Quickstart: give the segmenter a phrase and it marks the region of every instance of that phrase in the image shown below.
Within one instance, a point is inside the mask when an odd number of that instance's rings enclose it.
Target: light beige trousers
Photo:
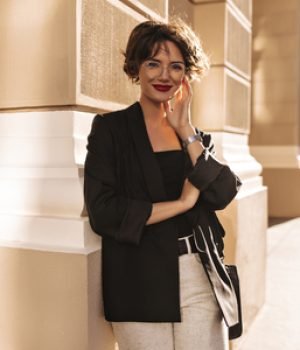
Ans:
[[[153,323],[131,322],[116,322],[112,323],[114,334],[118,343],[119,350],[228,350],[228,332],[217,304],[207,277],[197,254],[186,254],[179,257],[180,277],[180,301],[182,322],[176,323]]]

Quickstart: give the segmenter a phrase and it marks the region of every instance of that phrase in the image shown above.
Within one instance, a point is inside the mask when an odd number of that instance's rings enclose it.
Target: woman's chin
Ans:
[[[172,100],[174,96],[173,95],[171,96],[161,97],[153,99],[153,102],[158,103],[165,103]]]
[[[165,96],[161,95],[163,94],[158,95],[154,96],[156,95],[149,96],[151,95],[142,95],[141,99],[146,101],[147,99],[150,103],[151,100],[151,102],[156,104],[159,103],[159,104],[168,102],[172,100],[175,96],[174,92],[173,94],[164,94]]]

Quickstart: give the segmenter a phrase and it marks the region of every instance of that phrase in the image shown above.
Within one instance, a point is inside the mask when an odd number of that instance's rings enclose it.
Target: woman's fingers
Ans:
[[[170,100],[168,101],[163,102],[164,109],[167,117],[169,117],[172,112],[173,112],[173,108],[171,104],[171,101]]]
[[[183,80],[182,84],[184,93],[185,95],[186,100],[190,101],[192,96],[192,89],[189,81],[187,77],[184,77]]]
[[[163,103],[166,115],[168,119],[171,126],[175,129],[181,127],[187,123],[189,123],[189,116],[190,112],[189,111],[190,107],[191,95],[191,87],[187,78],[188,77],[184,77],[180,88],[172,99]]]
[[[200,191],[189,182],[188,179],[186,179],[183,186],[182,191],[180,198],[189,208],[192,208],[195,204],[197,202],[200,192]]]

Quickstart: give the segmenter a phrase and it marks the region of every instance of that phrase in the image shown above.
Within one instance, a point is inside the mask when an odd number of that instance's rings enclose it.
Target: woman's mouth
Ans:
[[[153,87],[157,90],[161,92],[165,92],[169,91],[172,87],[171,85],[167,85],[153,84]]]

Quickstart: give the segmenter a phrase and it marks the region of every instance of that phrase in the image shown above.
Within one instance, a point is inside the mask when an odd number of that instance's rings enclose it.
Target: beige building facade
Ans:
[[[238,264],[241,282],[245,332],[264,303],[265,279],[265,237],[267,222],[267,188],[263,185],[262,168],[272,192],[273,169],[266,167],[262,155],[265,145],[282,145],[261,139],[262,115],[278,118],[277,109],[266,114],[266,104],[258,103],[260,96],[257,90],[262,84],[256,66],[262,64],[256,53],[252,54],[252,35],[255,49],[260,31],[256,30],[256,17],[268,10],[263,5],[253,12],[251,0],[206,1],[170,0],[65,0],[31,0],[19,1],[3,0],[0,4],[0,48],[0,162],[1,166],[0,181],[0,348],[7,350],[70,350],[113,350],[115,345],[110,325],[104,320],[101,296],[101,239],[90,230],[84,207],[82,190],[86,140],[94,114],[119,109],[138,99],[138,87],[133,86],[122,71],[122,53],[131,29],[138,23],[150,17],[164,21],[172,14],[180,15],[194,27],[211,59],[211,72],[202,81],[193,83],[193,121],[197,127],[212,133],[219,159],[227,163],[242,178],[243,186],[237,197],[219,216],[226,230],[226,261]],[[297,119],[296,106],[291,102],[289,106],[291,123]],[[295,36],[291,33],[289,54],[293,55],[293,40]],[[298,147],[296,136],[289,151]],[[237,349],[241,340],[231,343],[233,349]],[[251,99],[255,108],[251,117]],[[267,4],[271,1],[263,0],[257,2]]]
[[[300,94],[299,90],[300,70],[300,2],[296,0],[282,1],[254,0],[253,45],[253,114],[250,144],[252,152],[264,167],[263,175],[265,183],[269,190],[269,212],[271,217],[293,217],[300,216]]]

